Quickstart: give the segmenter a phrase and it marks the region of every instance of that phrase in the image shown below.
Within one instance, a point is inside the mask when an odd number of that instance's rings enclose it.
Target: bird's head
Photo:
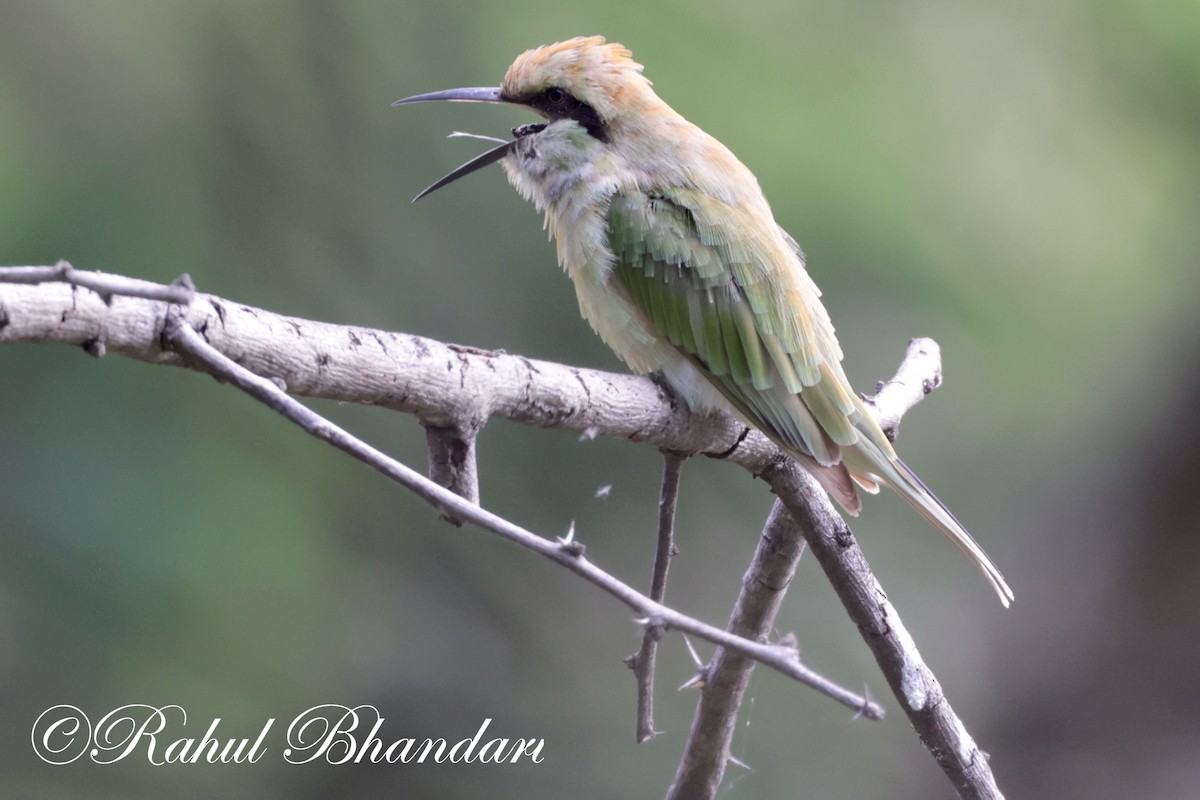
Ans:
[[[535,136],[546,149],[555,148],[559,159],[571,155],[563,150],[579,152],[611,143],[626,121],[658,101],[642,71],[642,66],[633,61],[629,50],[600,36],[576,38],[526,51],[513,62],[499,87],[462,88],[417,95],[396,101],[393,105],[438,100],[469,102],[507,103],[525,107],[545,118],[545,122],[522,125],[512,130],[514,137],[461,166],[419,194],[417,199],[475,170],[515,153],[524,144],[526,153],[535,150],[530,146]]]
[[[642,66],[632,60],[632,53],[620,44],[609,43],[601,36],[576,38],[526,51],[509,67],[500,90],[502,100],[527,106],[547,119],[549,124],[562,120],[574,120],[598,140],[608,141],[611,126],[643,105],[650,92],[650,83],[642,74]]]

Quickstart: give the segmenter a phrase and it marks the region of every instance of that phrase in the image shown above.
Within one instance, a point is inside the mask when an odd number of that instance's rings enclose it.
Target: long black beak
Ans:
[[[503,98],[501,89],[497,87],[474,87],[447,90],[416,95],[400,99],[392,103],[393,107],[416,102],[438,101],[501,103],[512,102]],[[413,203],[436,190],[460,178],[501,159],[511,151],[518,140],[514,139],[491,149],[463,164],[419,193],[413,199]]]
[[[502,97],[501,89],[497,87],[475,87],[446,90],[416,95],[400,99],[392,103],[393,107],[416,102],[435,101],[482,102],[506,102]]]

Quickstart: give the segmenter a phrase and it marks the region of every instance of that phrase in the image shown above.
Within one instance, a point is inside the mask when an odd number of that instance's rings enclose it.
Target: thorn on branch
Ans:
[[[711,664],[702,664],[697,669],[693,676],[678,687],[677,691],[682,692],[688,690],[705,687],[708,684],[711,673]]]
[[[864,683],[862,695],[863,699],[863,704],[856,712],[852,718],[853,722],[865,717],[869,717],[870,708],[873,703],[873,699],[870,693],[868,686]]]
[[[703,669],[705,666],[690,639],[685,635],[683,638],[687,649],[694,663],[698,670]]]
[[[586,551],[586,546],[575,539],[575,521],[571,520],[567,533],[564,537],[557,537],[556,541],[562,551],[574,557],[579,558],[585,555]]]
[[[753,768],[744,762],[734,756],[730,755],[727,760],[727,762],[748,772],[754,772]]]

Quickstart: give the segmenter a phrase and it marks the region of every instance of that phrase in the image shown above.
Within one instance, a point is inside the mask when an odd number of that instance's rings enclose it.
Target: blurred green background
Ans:
[[[970,565],[895,497],[872,498],[854,529],[898,608],[1010,797],[1171,798],[1200,796],[1200,606],[1197,261],[1200,245],[1200,10],[1194,2],[750,2],[320,2],[6,2],[0,27],[0,264],[73,264],[163,281],[187,271],[205,291],[291,315],[395,330],[591,367],[622,369],[584,323],[535,214],[492,168],[412,206],[410,196],[482,147],[442,137],[453,129],[498,135],[530,117],[516,109],[454,105],[389,108],[392,99],[422,91],[494,83],[522,49],[593,32],[628,45],[669,104],[730,146],[758,175],[781,223],[803,244],[842,339],[850,376],[863,391],[893,372],[911,335],[933,336],[942,344],[947,383],[907,418],[899,450],[976,534],[1010,579],[1018,602],[1006,613]],[[6,797],[661,797],[674,772],[697,696],[673,691],[692,671],[680,638],[667,638],[659,668],[657,740],[634,745],[633,681],[620,660],[638,646],[626,609],[553,566],[477,531],[450,529],[420,502],[211,378],[67,349],[25,345],[0,348],[0,790]],[[806,560],[779,619],[815,668],[884,700],[890,716],[876,725],[763,670],[756,673],[733,750],[753,771],[730,769],[722,798],[950,798],[951,788],[917,740],[815,563]],[[648,581],[660,460],[651,449],[494,422],[480,439],[483,502],[492,509],[547,535],[575,526],[598,563],[638,586]],[[245,736],[277,717],[270,753],[257,765],[149,767],[144,760],[48,767],[32,754],[29,729],[45,707],[73,703],[95,718],[124,703],[182,704],[194,737],[216,716],[227,736]],[[544,763],[518,766],[286,766],[279,727],[311,705],[374,703],[387,718],[384,736],[470,736],[486,716],[500,735],[546,738]],[[700,461],[687,465],[669,602],[723,625],[772,498],[736,467]],[[380,410],[313,404],[411,465],[424,466],[423,435],[415,421]]]

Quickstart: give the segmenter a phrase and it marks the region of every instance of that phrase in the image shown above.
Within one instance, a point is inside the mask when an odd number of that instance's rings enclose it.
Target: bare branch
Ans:
[[[727,459],[766,479],[794,517],[924,743],[964,798],[1000,798],[987,761],[951,708],[874,577],[854,538],[819,486],[759,433],[725,417],[692,414],[652,381],[451,346],[421,337],[288,318],[207,295],[197,295],[179,320],[201,332],[210,345],[253,371],[285,384],[292,393],[388,407],[418,416],[425,425],[452,426],[463,420],[500,416],[527,424],[623,437],[666,449]],[[0,272],[0,341],[56,341],[80,345],[97,356],[110,351],[149,362],[191,366],[162,343],[168,306],[148,299],[79,291],[67,284],[17,285],[3,281],[52,280],[43,272],[14,277],[14,270],[51,270],[56,268],[10,268]],[[690,632],[791,674],[798,661],[794,647],[753,643],[686,618],[613,580],[574,552],[498,520],[499,533],[567,566],[639,611],[647,622]],[[893,432],[902,414],[940,381],[940,356],[931,340],[914,340],[897,378],[881,387],[874,402],[880,421]],[[452,494],[413,489],[437,505],[479,525],[491,516]],[[871,704],[864,713],[876,716],[883,710]]]
[[[670,561],[675,553],[674,539],[674,524],[677,507],[681,469],[684,457],[675,452],[664,452],[664,470],[660,494],[657,545],[653,564],[650,597],[657,602],[663,603]],[[625,659],[625,663],[633,670],[637,684],[636,740],[640,744],[657,735],[653,721],[653,689],[657,644],[663,634],[662,627],[649,624],[644,631],[641,645],[638,651]]]
[[[0,282],[33,285],[58,282],[93,290],[106,302],[116,295],[162,301],[187,305],[194,295],[195,289],[189,275],[184,274],[168,285],[107,273],[77,270],[68,261],[62,260],[53,266],[0,267]]]
[[[904,414],[940,385],[942,380],[940,347],[934,340],[922,337],[909,340],[905,358],[895,376],[889,380],[878,385],[875,396],[864,398],[875,411],[876,419],[890,440],[895,441],[898,437],[900,421]]]
[[[728,633],[651,600],[588,561],[583,555],[584,547],[571,535],[555,542],[532,533],[459,497],[362,441],[292,398],[273,380],[256,375],[219,352],[187,324],[181,311],[169,311],[162,327],[164,340],[199,366],[254,397],[316,437],[327,442],[411,490],[446,515],[469,522],[535,552],[572,571],[629,606],[643,617],[646,624],[686,632],[746,655],[850,707],[869,706],[863,698],[839,686],[801,664],[796,648],[750,641]],[[882,709],[874,708],[875,715],[882,715]]]
[[[961,722],[871,570],[850,529],[813,478],[794,464],[783,464],[763,475],[799,524],[810,547],[875,658],[912,725],[963,800],[1002,800],[986,755],[980,750]]]
[[[700,669],[702,692],[686,745],[673,782],[666,796],[668,800],[689,800],[715,797],[730,758],[730,748],[741,703],[754,667],[754,662],[739,654],[720,647],[711,662]],[[728,632],[750,639],[765,641],[806,546],[799,527],[783,504],[777,500],[765,525],[752,562],[743,580],[742,588],[727,627]]]
[[[693,415],[660,386],[643,377],[568,367],[550,362],[447,344],[420,336],[318,322],[285,316],[210,295],[198,294],[185,311],[187,324],[203,334],[211,345],[256,374],[281,380],[291,394],[384,407],[413,415],[434,426],[455,426],[462,420],[502,417],[524,424],[615,436],[686,453],[734,453],[744,462],[764,463],[777,451],[767,438],[726,417]],[[178,354],[163,347],[160,338],[167,305],[134,297],[114,296],[109,306],[96,294],[59,283],[36,286],[5,284],[0,276],[0,342],[58,342],[80,346],[102,338],[109,352],[152,363],[186,366]]]
[[[847,531],[844,521],[833,509],[825,494],[803,470],[796,470],[791,462],[778,462],[780,469],[772,468],[763,474],[779,497],[767,521],[756,555],[748,570],[727,630],[751,639],[766,636],[804,549],[804,539],[826,541],[838,535],[835,522]],[[755,664],[737,654],[718,650],[712,662],[699,670],[692,683],[704,689],[668,799],[715,797],[730,757],[730,748],[740,705]],[[912,339],[896,377],[881,385],[875,398],[867,398],[893,441],[902,416],[942,381],[939,345],[931,339]],[[813,488],[828,512],[819,525],[808,515],[808,527],[802,530],[787,509],[786,502],[808,506]],[[875,580],[863,562],[838,564],[826,568],[835,586],[854,578]],[[898,641],[911,645],[898,667],[926,669],[915,647],[897,618]],[[862,597],[855,596],[846,604],[860,609],[855,621],[862,617]],[[965,781],[978,787],[991,780],[990,773],[978,781]],[[839,544],[858,550],[852,538]],[[940,762],[958,785],[957,775]]]

